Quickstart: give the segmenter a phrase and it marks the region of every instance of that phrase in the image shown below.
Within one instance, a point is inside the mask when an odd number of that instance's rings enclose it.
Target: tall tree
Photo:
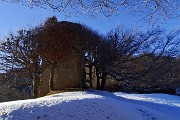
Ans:
[[[49,64],[51,67],[51,73],[50,77],[49,86],[51,91],[54,90],[53,84],[55,68],[60,63],[66,62],[67,59],[69,54],[74,48],[75,51],[75,48],[80,41],[79,37],[80,35],[81,25],[75,23],[65,22],[58,22],[56,17],[51,17],[46,20],[44,26],[43,37],[41,47],[41,52],[43,56]]]
[[[117,80],[126,81],[132,80],[139,79],[146,75],[150,72],[167,63],[168,59],[160,59],[165,56],[167,57],[165,58],[170,58],[177,55],[178,54],[177,50],[179,43],[178,38],[179,40],[179,32],[173,32],[170,34],[166,36],[162,30],[158,29],[153,30],[146,33],[142,33],[133,31],[124,31],[120,28],[116,28],[113,32],[112,30],[105,39],[101,38],[100,41],[96,41],[91,50],[92,52],[90,61],[92,62],[96,69],[97,83],[97,89],[101,89],[104,90],[106,85],[107,74],[113,77]],[[145,63],[139,61],[140,59],[144,61],[147,61],[145,66],[144,66],[140,63]],[[101,83],[100,85],[99,78],[100,74],[101,76]],[[131,65],[132,69],[130,67]]]
[[[9,36],[6,41],[1,44],[0,51],[1,55],[0,60],[1,69],[7,71],[15,69],[19,69],[27,71],[29,74],[33,79],[33,92],[34,98],[38,97],[38,90],[40,78],[40,74],[41,74],[45,67],[42,57],[40,54],[40,42],[42,30],[42,27],[37,27],[32,29],[26,30],[22,30],[18,31],[17,35],[11,34]]]
[[[43,56],[51,66],[51,71],[49,83],[50,91],[54,90],[53,84],[54,76],[54,70],[57,65],[68,50],[68,45],[66,45],[66,41],[67,43],[68,41],[62,38],[62,32],[59,32],[63,30],[58,26],[58,22],[56,17],[51,17],[53,18],[49,18],[45,21],[44,28],[43,39],[42,43],[41,52]]]

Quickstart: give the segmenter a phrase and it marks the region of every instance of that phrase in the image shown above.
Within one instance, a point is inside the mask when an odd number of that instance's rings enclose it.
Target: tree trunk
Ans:
[[[99,90],[100,88],[100,79],[99,72],[99,68],[97,66],[96,71],[97,83],[96,89]]]
[[[100,90],[105,90],[106,88],[106,81],[107,73],[103,71],[102,74],[102,79],[101,83]]]
[[[54,89],[53,83],[54,79],[54,73],[55,67],[53,63],[51,66],[51,72],[49,81],[49,85],[50,91],[53,91]]]
[[[33,82],[33,98],[37,98],[38,94],[37,93],[37,81],[35,75],[34,74],[36,73],[33,73],[33,78],[32,76]]]
[[[82,67],[82,75],[81,86],[82,88],[86,88],[86,76],[85,63],[83,61],[82,64],[83,62]]]
[[[92,79],[92,66],[93,65],[89,64],[89,76],[90,84],[90,88],[94,87],[93,86]]]
[[[40,80],[39,69],[38,60],[35,60],[33,67],[33,72],[32,70],[33,75],[32,73],[33,85],[33,97],[35,98],[39,97],[39,88]]]
[[[40,78],[39,74],[35,71],[33,73],[33,97],[35,98],[39,97],[39,86]]]

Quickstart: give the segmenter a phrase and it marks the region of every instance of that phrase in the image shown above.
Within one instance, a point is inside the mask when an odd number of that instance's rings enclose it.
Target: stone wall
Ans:
[[[67,88],[79,88],[81,84],[82,76],[82,55],[78,54],[77,49],[77,44],[81,43],[83,41],[84,37],[82,37],[85,28],[83,28],[80,24],[76,23],[75,23],[64,21],[60,22],[59,21],[58,27],[61,28],[62,36],[63,39],[68,39],[68,41],[72,43],[71,49],[63,56],[63,61],[60,61],[60,64],[55,68],[54,81],[54,86],[55,90],[59,90]],[[48,66],[41,76],[39,96],[43,96],[50,92],[49,87],[50,69],[51,69],[50,66]],[[87,34],[89,34],[88,32]]]
[[[72,51],[68,53],[68,56],[65,61],[61,63],[55,68],[54,81],[54,86],[55,90],[61,90],[67,88],[79,88],[81,86],[82,74],[82,56],[79,54],[74,50],[72,50]],[[47,95],[45,94],[49,93],[49,86],[50,70],[50,66],[48,66],[41,76],[40,86],[40,90],[39,95],[42,96]]]

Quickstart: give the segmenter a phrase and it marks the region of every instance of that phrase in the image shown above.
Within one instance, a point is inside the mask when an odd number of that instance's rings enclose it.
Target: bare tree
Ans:
[[[89,83],[91,88],[93,87],[93,80],[94,76],[93,72],[94,70],[94,66],[97,70],[98,68],[99,67],[94,64],[95,62],[95,56],[97,56],[97,53],[98,51],[103,37],[95,31],[91,29],[84,25],[82,25],[81,35],[80,35],[81,40],[80,44],[77,45],[77,50],[81,52],[80,53],[84,56],[83,64],[86,66],[83,68],[87,68],[84,73],[85,73],[84,76],[88,75],[89,76],[87,80],[88,80]],[[85,77],[82,79],[86,80],[87,77]],[[85,81],[83,82],[86,83]],[[98,82],[100,82],[99,80]]]
[[[168,62],[168,60],[175,56],[179,54],[178,48],[179,44],[179,33],[178,31],[169,33],[171,34],[165,35],[163,31],[158,29],[154,29],[156,30],[148,31],[147,33],[141,34],[136,34],[135,36],[131,37],[122,35],[123,39],[123,44],[121,41],[120,48],[120,53],[124,51],[124,53],[120,54],[120,58],[116,65],[115,63],[114,68],[110,70],[110,74],[114,72],[114,74],[119,80],[124,80],[139,79],[148,73],[152,71],[154,70],[152,69],[157,69],[163,65]],[[125,38],[129,37],[128,38],[128,39]]]
[[[40,54],[40,42],[42,27],[35,27],[37,28],[26,30],[22,30],[18,31],[17,35],[11,34],[10,35],[5,42],[2,43],[0,48],[1,58],[0,56],[1,62],[0,61],[1,69],[7,71],[15,69],[24,70],[28,72],[29,74],[33,79],[33,94],[35,98],[38,97],[38,90],[40,78],[40,74],[41,74],[45,67],[44,62],[41,55]]]
[[[179,15],[178,11],[179,11],[180,2],[177,0],[138,0],[140,1],[134,0],[86,0],[4,0],[2,1],[17,3],[22,3],[28,6],[32,7],[36,7],[36,6],[44,8],[48,8],[49,7],[60,12],[62,12],[66,15],[83,14],[87,14],[92,16],[96,16],[98,12],[99,13],[100,13],[107,17],[116,14],[120,14],[125,11],[136,14],[138,13],[142,13],[147,17],[151,17],[159,15],[164,15],[167,17],[172,17]]]
[[[109,33],[107,38],[102,38],[98,41],[94,42],[96,44],[92,44],[92,46],[90,50],[92,51],[90,55],[91,59],[87,59],[92,62],[91,63],[96,69],[97,89],[105,90],[107,76],[109,75],[113,77],[118,81],[129,81],[133,80],[140,79],[155,69],[157,69],[161,67],[167,63],[169,59],[174,56],[177,56],[179,52],[178,50],[179,40],[179,33],[178,31],[174,32],[172,32],[166,36],[162,30],[158,29],[153,30],[146,33],[142,33],[134,31],[124,31],[120,28],[117,28]],[[100,77],[101,79],[101,84],[99,81]]]

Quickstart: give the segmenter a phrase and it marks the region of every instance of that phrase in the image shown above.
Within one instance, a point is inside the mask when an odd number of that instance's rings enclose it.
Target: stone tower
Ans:
[[[67,56],[69,57],[66,57],[64,62],[60,62],[56,68],[55,67],[54,79],[53,84],[54,82],[54,89],[57,90],[61,90],[65,88],[77,88],[81,87],[82,73],[82,62],[83,58],[81,54],[77,52],[76,48],[73,49],[67,53]],[[42,74],[41,76],[39,92],[39,96],[43,96],[49,93],[49,81],[51,69],[49,65]],[[70,29],[71,33],[67,34],[69,35],[68,39],[72,41],[75,37],[73,36],[77,36],[74,34],[78,32],[76,31],[80,31],[82,28],[80,24],[63,21],[64,22],[59,22],[59,27],[65,27],[69,29]]]

